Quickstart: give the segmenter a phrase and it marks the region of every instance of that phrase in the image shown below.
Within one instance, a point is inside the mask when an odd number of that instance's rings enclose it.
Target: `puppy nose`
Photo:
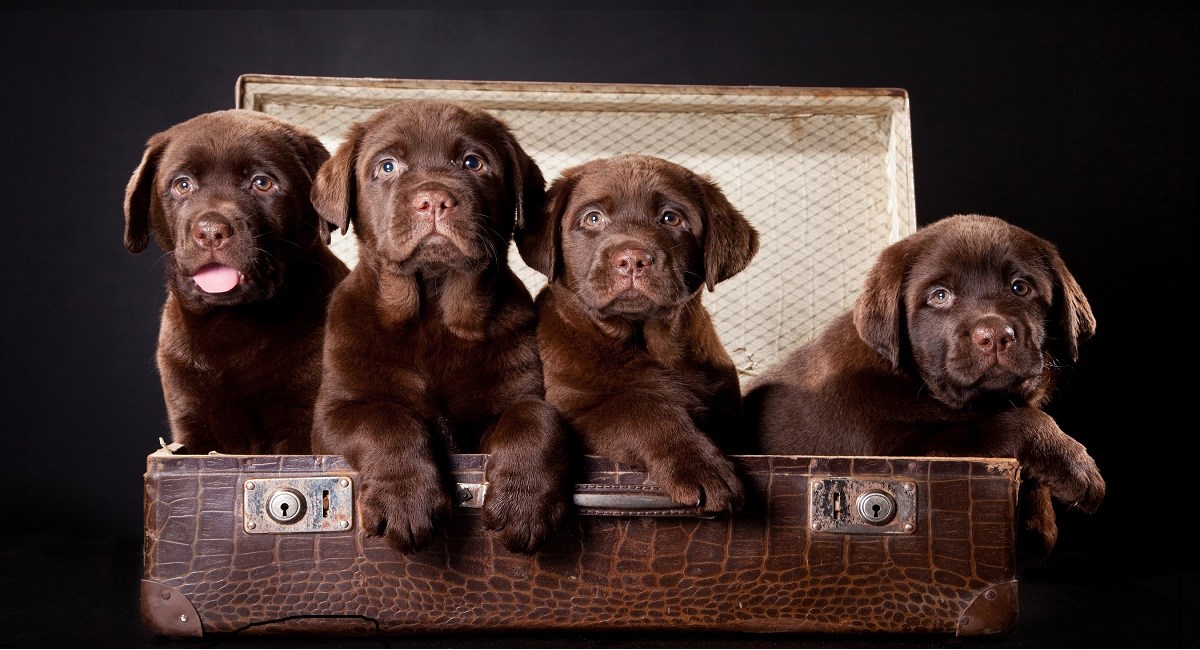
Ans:
[[[972,339],[977,348],[986,353],[995,352],[1004,355],[1015,340],[1015,333],[1012,327],[998,318],[989,318],[978,322],[972,332]]]
[[[449,211],[456,205],[455,199],[446,192],[441,190],[426,190],[418,192],[413,196],[411,206],[418,216],[430,219],[437,219],[444,218]]]
[[[191,233],[194,240],[198,245],[204,248],[218,249],[225,245],[233,235],[233,228],[225,218],[217,215],[206,215],[197,220],[192,226]]]
[[[640,275],[649,267],[653,265],[653,257],[649,252],[639,249],[623,249],[615,252],[612,257],[612,264],[622,276],[629,276],[636,277]]]

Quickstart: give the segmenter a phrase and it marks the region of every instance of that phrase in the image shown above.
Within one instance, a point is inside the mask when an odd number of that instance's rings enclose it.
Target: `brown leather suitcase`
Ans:
[[[703,519],[670,503],[638,473],[597,458],[589,459],[571,520],[551,543],[532,558],[506,552],[480,525],[485,456],[454,456],[461,507],[434,547],[408,557],[363,534],[354,505],[358,477],[340,456],[253,457],[177,455],[166,446],[149,456],[145,481],[145,564],[142,608],[146,626],[169,637],[228,632],[358,634],[484,630],[720,630],[727,631],[1000,633],[1013,627],[1017,616],[1014,543],[1018,468],[1012,459],[738,457],[751,489],[747,509],[730,519]],[[897,89],[735,87],[402,80],[245,75],[237,81],[236,105],[306,125],[333,151],[349,124],[400,98],[437,97],[477,104],[505,119],[547,177],[583,160],[632,151],[670,158],[713,177],[764,237],[754,263],[704,298],[718,332],[744,378],[769,366],[849,306],[879,251],[915,230],[908,94]],[[509,262],[534,294],[545,280],[513,252]],[[357,259],[354,235],[334,236],[333,250],[352,267]]]
[[[509,553],[481,524],[477,508],[486,496],[484,455],[452,456],[459,505],[446,529],[429,548],[409,556],[395,551],[381,538],[364,536],[354,505],[358,476],[339,456],[178,456],[166,448],[149,455],[145,480],[145,560],[141,594],[144,625],[170,637],[226,633],[363,635],[493,630],[705,630],[763,632],[912,632],[974,635],[1011,631],[1018,613],[1013,549],[1018,467],[1012,459],[738,456],[749,490],[748,506],[734,517],[707,519],[671,503],[640,473],[591,456],[575,496],[577,511],[547,547],[532,556]]]

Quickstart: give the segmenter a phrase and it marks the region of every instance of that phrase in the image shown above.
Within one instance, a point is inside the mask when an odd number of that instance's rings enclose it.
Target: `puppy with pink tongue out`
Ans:
[[[327,247],[331,234],[309,199],[314,174],[330,153],[309,130],[250,110],[226,110],[200,115],[152,136],[125,190],[125,247],[134,254],[143,251],[152,237],[165,253],[167,297],[161,317],[157,359],[173,441],[183,444],[189,453],[268,454],[308,454],[311,448],[312,411],[321,376],[325,313],[329,295],[349,270]]]
[[[233,289],[243,281],[244,277],[240,271],[220,263],[214,262],[201,267],[191,279],[205,292],[211,294],[218,294],[227,292]]]

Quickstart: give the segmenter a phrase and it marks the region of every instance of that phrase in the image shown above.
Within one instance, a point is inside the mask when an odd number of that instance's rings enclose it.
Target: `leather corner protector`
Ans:
[[[994,635],[1010,632],[1016,627],[1018,615],[1017,583],[1015,580],[996,584],[980,592],[960,616],[956,632],[956,636]]]
[[[195,608],[186,597],[174,588],[155,581],[143,579],[141,583],[141,612],[143,624],[150,630],[161,636],[176,638],[181,637],[203,637],[203,629],[200,618]]]

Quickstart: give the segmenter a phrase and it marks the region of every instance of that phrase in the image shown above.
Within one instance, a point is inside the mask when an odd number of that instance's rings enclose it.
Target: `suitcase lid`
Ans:
[[[849,308],[878,252],[916,229],[908,94],[902,89],[655,85],[458,81],[288,76],[245,74],[236,81],[236,106],[269,114],[311,128],[332,152],[339,144],[348,125],[395,101],[413,98],[442,98],[478,105],[506,121],[549,182],[564,168],[593,159],[632,151],[666,158],[712,178],[760,233],[760,251],[748,267],[703,297],[721,339],[743,377],[757,374],[812,337],[829,320]],[[545,283],[544,276],[524,264],[514,246],[510,251],[510,265],[534,295]],[[351,267],[357,262],[356,236],[333,234],[332,249]]]

